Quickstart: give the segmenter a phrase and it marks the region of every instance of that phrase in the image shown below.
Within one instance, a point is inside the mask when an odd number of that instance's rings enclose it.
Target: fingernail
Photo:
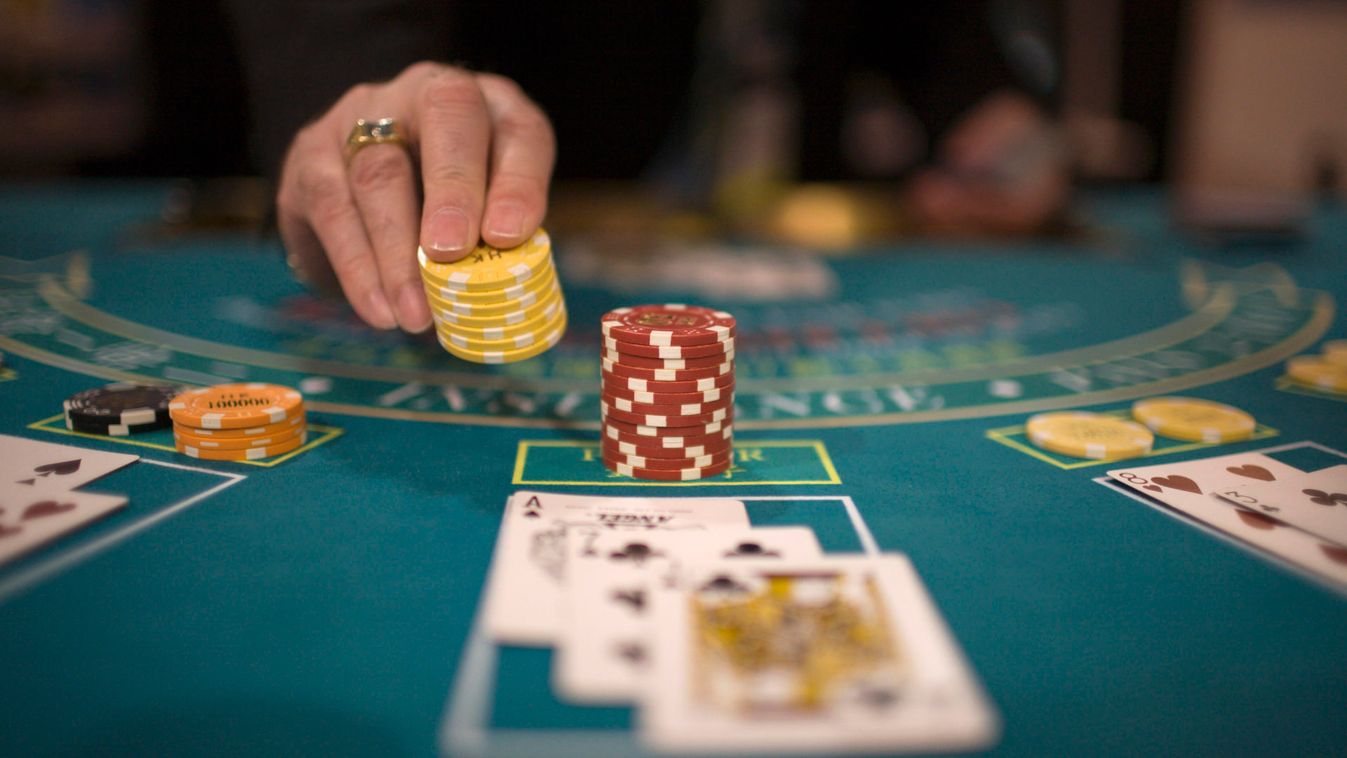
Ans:
[[[513,204],[506,204],[494,207],[490,219],[490,232],[495,235],[512,238],[521,236],[523,232],[524,216],[522,208]]]
[[[367,309],[372,320],[371,325],[379,329],[388,330],[397,327],[397,321],[389,302],[381,290],[372,290],[367,299]]]
[[[420,285],[416,283],[408,283],[401,288],[398,297],[398,320],[402,329],[411,333],[420,333],[429,328],[431,321],[425,295]]]
[[[469,246],[469,221],[466,215],[461,210],[454,208],[444,208],[435,212],[430,219],[429,226],[430,247],[436,251],[445,252],[453,252],[463,250]]]

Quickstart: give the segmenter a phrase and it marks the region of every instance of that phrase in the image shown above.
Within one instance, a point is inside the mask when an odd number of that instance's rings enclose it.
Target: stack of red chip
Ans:
[[[604,316],[601,324],[604,340],[601,395],[602,423],[602,459],[606,467],[620,474],[640,479],[680,481],[695,480],[725,472],[732,464],[735,319],[728,313],[695,306],[668,304],[615,309]]]

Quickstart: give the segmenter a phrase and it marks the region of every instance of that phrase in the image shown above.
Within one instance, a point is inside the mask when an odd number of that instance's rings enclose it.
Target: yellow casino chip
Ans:
[[[463,259],[450,263],[433,262],[420,247],[417,254],[423,277],[429,283],[455,291],[477,291],[503,289],[523,283],[550,266],[551,254],[550,240],[546,232],[539,229],[530,240],[515,248],[499,249],[480,244]]]
[[[1039,414],[1030,418],[1026,425],[1027,436],[1036,446],[1049,451],[1080,458],[1101,459],[1119,459],[1144,455],[1152,449],[1154,438],[1151,432],[1141,425],[1127,420],[1095,413],[1066,411]]]
[[[510,326],[524,323],[533,319],[546,310],[560,302],[562,297],[560,289],[555,284],[548,290],[544,291],[543,296],[535,301],[531,299],[527,302],[505,304],[496,312],[484,315],[463,313],[448,306],[445,302],[434,296],[428,297],[428,304],[433,315],[438,323],[460,325],[466,328],[479,329]]]
[[[1296,357],[1287,362],[1286,367],[1287,375],[1297,383],[1334,393],[1347,393],[1347,365],[1334,364],[1325,358],[1305,355]]]
[[[1322,355],[1325,361],[1331,364],[1341,366],[1347,366],[1347,339],[1337,339],[1326,342],[1322,347]]]
[[[517,362],[542,354],[559,342],[565,332],[567,325],[567,315],[563,307],[550,328],[540,334],[532,344],[522,348],[488,351],[466,349],[455,345],[447,339],[444,333],[437,329],[437,338],[444,349],[457,357],[473,362],[487,364],[497,364]]]
[[[1256,427],[1255,419],[1248,413],[1232,406],[1202,399],[1181,397],[1157,397],[1137,401],[1132,407],[1132,417],[1156,434],[1169,438],[1187,441],[1214,443],[1238,441],[1251,437]]]
[[[555,324],[559,312],[564,312],[565,306],[563,301],[558,300],[533,319],[518,325],[486,329],[469,329],[454,325],[437,322],[437,331],[453,344],[464,349],[489,351],[524,347],[534,343],[537,337],[549,333]]]
[[[526,303],[531,300],[535,301],[556,285],[555,267],[548,265],[524,282],[499,289],[483,290],[456,290],[436,284],[427,277],[423,277],[424,287],[428,295],[435,297],[462,313],[483,315],[505,304],[514,303]]]

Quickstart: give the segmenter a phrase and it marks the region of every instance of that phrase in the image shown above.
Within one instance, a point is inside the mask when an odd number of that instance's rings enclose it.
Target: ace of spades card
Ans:
[[[554,644],[560,625],[562,593],[567,571],[567,545],[573,530],[585,526],[609,531],[638,533],[699,531],[722,527],[749,527],[746,506],[739,500],[720,498],[653,498],[582,496],[520,490],[507,503],[493,557],[485,597],[486,629],[493,640],[506,644],[542,646]]]
[[[125,496],[75,492],[75,488],[138,460],[138,456],[89,450],[71,446],[47,443],[0,434],[0,513],[0,565],[123,507],[127,501]]]

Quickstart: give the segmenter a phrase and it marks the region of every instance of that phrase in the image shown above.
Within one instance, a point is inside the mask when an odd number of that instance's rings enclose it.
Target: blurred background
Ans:
[[[273,179],[291,135],[354,83],[391,77],[412,61],[431,58],[502,73],[519,81],[553,118],[560,146],[553,214],[561,223],[661,228],[693,234],[735,229],[826,247],[899,234],[960,232],[934,222],[920,182],[932,166],[965,181],[950,141],[988,99],[1010,91],[1040,127],[999,157],[987,176],[1008,188],[1044,166],[1064,171],[1072,188],[1141,183],[1168,185],[1178,218],[1205,228],[1273,230],[1293,228],[1309,204],[1347,195],[1347,3],[1333,0],[1089,0],[950,2],[912,10],[895,3],[724,0],[651,4],[601,1],[554,3],[400,0],[0,0],[0,173],[5,179],[166,177],[196,179],[195,223],[249,223],[265,216]],[[1072,223],[1066,203],[1015,232],[1060,233]]]

